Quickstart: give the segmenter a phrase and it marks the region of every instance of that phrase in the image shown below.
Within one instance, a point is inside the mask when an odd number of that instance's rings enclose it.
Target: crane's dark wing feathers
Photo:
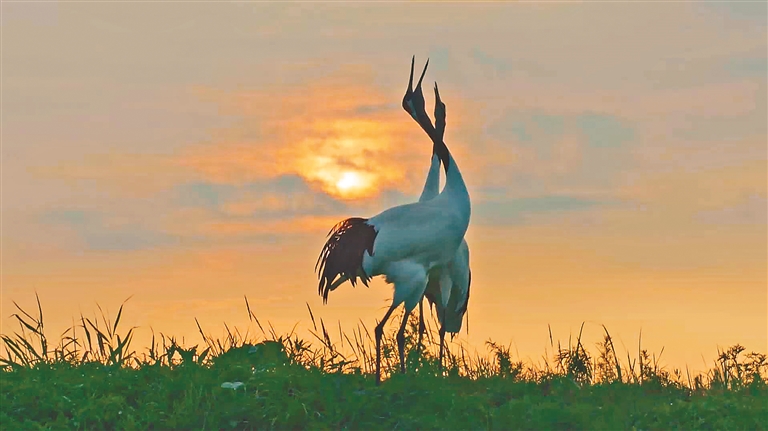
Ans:
[[[364,285],[368,286],[368,282],[371,278],[362,268],[363,258],[365,250],[372,256],[377,232],[374,227],[368,224],[366,218],[353,217],[344,220],[336,224],[329,232],[327,241],[320,253],[315,268],[318,272],[319,280],[318,292],[326,303],[332,283],[340,276],[348,278],[353,286],[357,283],[358,271],[362,274],[360,278]]]

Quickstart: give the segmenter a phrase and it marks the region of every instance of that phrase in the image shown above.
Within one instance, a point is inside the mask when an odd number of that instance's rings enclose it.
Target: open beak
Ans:
[[[434,90],[435,96],[435,107],[434,111],[435,125],[435,130],[436,136],[439,141],[443,141],[446,124],[446,106],[440,98],[438,87],[437,83],[435,82]]]
[[[426,112],[425,107],[425,101],[421,85],[428,66],[429,60],[426,63],[414,91],[413,84],[413,80],[415,61],[415,55],[412,59],[408,88],[404,96],[402,105],[404,109],[430,136],[434,130],[431,121]]]

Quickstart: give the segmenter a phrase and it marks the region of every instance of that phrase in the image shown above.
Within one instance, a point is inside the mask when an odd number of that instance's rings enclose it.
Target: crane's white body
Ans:
[[[453,261],[469,224],[470,214],[470,200],[458,168],[452,159],[446,175],[449,179],[444,190],[429,200],[393,207],[369,219],[367,223],[375,228],[378,234],[374,243],[373,254],[364,253],[362,268],[369,276],[384,275],[387,282],[395,285],[393,307],[404,302],[407,310],[413,310],[423,298],[427,283],[427,275],[435,269],[444,267]]]
[[[385,275],[385,281],[394,285],[394,291],[392,305],[376,328],[376,383],[380,382],[380,355],[384,324],[399,305],[404,302],[405,312],[397,337],[401,371],[405,372],[404,347],[407,318],[415,307],[421,303],[427,288],[428,274],[441,273],[441,278],[449,278],[447,270],[454,259],[468,227],[471,213],[470,198],[458,167],[444,144],[440,142],[445,159],[441,159],[446,171],[446,186],[437,196],[430,200],[393,207],[369,219],[355,218],[346,219],[335,226],[329,233],[329,238],[318,259],[320,280],[318,291],[327,300],[328,293],[348,279],[354,285],[357,278],[361,277],[364,284],[373,276]],[[441,286],[449,286],[449,282],[441,280]],[[444,333],[441,329],[441,352]]]
[[[445,265],[434,268],[430,274],[425,295],[429,302],[436,306],[439,321],[442,331],[454,334],[460,331],[468,300],[470,279],[469,256],[469,250],[466,240],[462,239],[461,243],[450,261]],[[433,155],[428,173],[419,202],[429,201],[438,195],[439,187],[440,161],[437,156]]]

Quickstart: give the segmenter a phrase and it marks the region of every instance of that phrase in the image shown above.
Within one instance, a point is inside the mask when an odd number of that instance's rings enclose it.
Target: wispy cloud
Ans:
[[[704,223],[720,225],[725,224],[765,225],[768,220],[768,201],[765,196],[754,195],[750,195],[747,200],[743,203],[714,210],[702,211],[696,214],[696,219]]]
[[[366,183],[365,194],[355,193],[354,197],[375,196],[379,190],[398,186],[410,175],[408,167],[415,165],[416,154],[422,154],[421,160],[428,160],[429,141],[407,117],[396,104],[382,96],[378,89],[361,85],[360,80],[370,75],[370,71],[353,67],[336,72],[314,82],[309,87],[300,87],[287,91],[260,91],[223,93],[215,90],[205,90],[204,97],[210,97],[227,110],[249,119],[230,129],[216,132],[212,143],[191,148],[183,153],[179,159],[180,164],[196,171],[204,180],[225,183],[241,183],[284,175],[298,175],[312,187],[342,197],[335,186],[345,171],[355,171]],[[408,141],[423,141],[423,146],[408,146],[403,144]],[[251,133],[258,137],[253,139],[243,139],[239,136]],[[393,159],[397,151],[404,157]]]
[[[320,191],[313,190],[304,179],[296,175],[285,174],[274,178],[234,185],[199,182],[184,184],[177,187],[175,192],[182,206],[198,206],[216,211],[220,215],[230,218],[271,219],[286,219],[303,216],[338,214],[347,208],[347,204]]]
[[[586,135],[587,142],[591,146],[600,148],[622,146],[633,138],[634,135],[633,130],[622,121],[616,117],[611,115],[587,113],[577,117],[576,121],[582,133]]]
[[[491,200],[478,203],[473,206],[473,224],[502,226],[507,225],[532,224],[543,223],[548,224],[553,223],[553,219],[570,212],[591,209],[597,206],[614,204],[618,202],[593,200],[572,196],[555,195],[503,200]]]
[[[741,21],[748,21],[757,26],[766,27],[766,16],[768,16],[768,5],[764,2],[702,2],[695,5],[702,10],[707,10],[712,13],[721,14],[729,18]]]
[[[42,221],[49,224],[60,225],[75,231],[86,249],[97,251],[129,251],[179,245],[179,238],[134,222],[127,222],[112,218],[98,212],[78,210],[55,210],[43,214]]]
[[[613,147],[620,147],[632,140],[634,136],[634,131],[627,121],[610,114],[587,112],[576,114],[558,114],[541,110],[537,111],[510,110],[490,122],[486,127],[486,133],[498,140],[536,146],[547,157],[551,157],[551,146],[564,135],[581,136],[587,145],[598,148]]]

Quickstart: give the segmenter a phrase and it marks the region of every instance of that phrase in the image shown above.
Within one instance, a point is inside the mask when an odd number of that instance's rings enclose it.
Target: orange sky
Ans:
[[[370,289],[342,287],[322,306],[312,268],[329,228],[344,216],[371,216],[393,205],[416,201],[428,167],[431,144],[399,105],[406,85],[410,56],[431,60],[425,87],[438,79],[447,111],[446,140],[462,169],[473,200],[473,216],[467,236],[472,258],[473,282],[468,342],[482,351],[485,339],[514,344],[521,357],[538,360],[548,345],[547,324],[563,342],[584,322],[587,341],[599,340],[603,324],[633,353],[641,330],[645,347],[663,352],[666,364],[699,368],[722,347],[739,342],[752,350],[768,352],[766,117],[768,63],[765,3],[457,4],[195,4],[2,3],[2,333],[9,333],[13,301],[30,308],[38,291],[52,335],[81,313],[92,314],[97,302],[114,313],[127,296],[124,324],[139,326],[138,348],[152,328],[199,343],[194,317],[216,335],[226,323],[247,326],[244,294],[261,320],[270,320],[279,332],[309,328],[307,302],[316,316],[351,329],[361,319],[371,328],[391,299],[391,289],[378,280]]]

